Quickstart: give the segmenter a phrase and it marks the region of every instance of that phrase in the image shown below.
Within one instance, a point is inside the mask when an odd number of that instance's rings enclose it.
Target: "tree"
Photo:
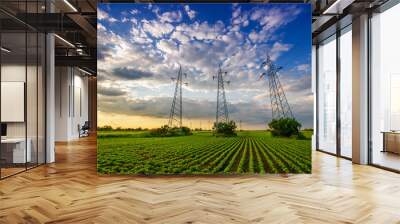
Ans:
[[[229,137],[233,136],[237,136],[236,132],[236,128],[237,128],[236,124],[234,121],[230,121],[228,122],[215,122],[213,128],[213,132],[215,136]]]
[[[268,125],[271,130],[271,132],[273,136],[280,136],[289,137],[293,135],[299,135],[300,131],[301,125],[295,118],[281,118],[279,119],[273,119]]]
[[[103,127],[98,127],[97,130],[100,131],[112,131],[113,130],[112,126],[108,125],[104,125]]]
[[[164,137],[181,136],[185,136],[192,135],[190,128],[186,127],[170,127],[167,125],[163,125],[162,127],[150,130],[150,135],[154,137]]]

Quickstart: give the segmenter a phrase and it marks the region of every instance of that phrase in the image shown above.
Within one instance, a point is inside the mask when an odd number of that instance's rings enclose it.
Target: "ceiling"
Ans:
[[[152,1],[144,0],[142,1],[122,0],[47,0],[47,5],[45,0],[36,0],[31,2],[18,0],[0,0],[0,25],[4,33],[14,33],[5,36],[10,47],[15,47],[15,54],[21,50],[19,47],[24,46],[24,40],[21,40],[21,33],[25,33],[25,31],[53,32],[58,35],[55,41],[56,65],[65,66],[78,66],[91,72],[96,74],[97,48],[96,28],[97,18],[96,3],[137,2],[169,2],[167,1]],[[352,16],[383,4],[386,0],[271,0],[267,1],[259,0],[246,0],[241,2],[249,2],[300,3],[311,3],[313,12],[313,25],[312,34],[314,43],[318,41],[318,37],[327,32],[339,21],[348,15]],[[35,45],[29,45],[28,52],[34,52],[29,48]],[[217,2],[227,2],[229,1],[221,0]],[[333,28],[331,32],[335,32]]]
[[[45,0],[26,1],[16,0],[0,0],[0,24],[3,35],[3,46],[13,50],[8,55],[9,60],[15,59],[26,54],[25,50],[25,32],[27,32],[28,42],[31,38],[30,33],[40,33],[49,32],[57,34],[55,41],[56,66],[77,66],[96,75],[97,65],[97,54],[96,49],[97,45],[96,34],[97,12],[96,8],[97,0],[47,0],[47,5]],[[37,49],[33,44],[28,44],[27,51],[29,56],[33,56]]]

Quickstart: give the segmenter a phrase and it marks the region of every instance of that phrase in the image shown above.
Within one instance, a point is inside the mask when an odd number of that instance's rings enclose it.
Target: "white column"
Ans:
[[[46,50],[47,48],[46,57],[46,64],[47,62],[46,72],[47,76],[46,77],[46,95],[47,99],[46,104],[46,142],[47,146],[46,151],[46,163],[51,163],[55,161],[55,146],[54,142],[55,126],[55,49],[54,34],[47,34],[46,39]]]
[[[362,15],[353,19],[352,30],[353,34],[352,35],[352,71],[353,75],[352,84],[352,93],[353,97],[352,102],[352,159],[354,163],[361,164],[367,164],[368,160],[368,15]]]
[[[314,113],[313,120],[313,127],[312,144],[312,150],[316,150],[316,116],[317,118],[316,110],[317,112],[316,108],[317,102],[316,103],[317,95],[316,97],[317,92],[316,85],[316,62],[317,64],[316,57],[316,46],[314,45],[312,45],[312,88],[311,86],[314,99],[313,108],[313,115]]]

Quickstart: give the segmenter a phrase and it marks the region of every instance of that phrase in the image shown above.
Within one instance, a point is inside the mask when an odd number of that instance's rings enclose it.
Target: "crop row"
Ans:
[[[233,138],[218,138],[207,136],[189,136],[191,137],[151,138],[109,138],[101,139],[98,144],[98,171],[104,173],[139,174],[202,174],[225,173],[311,173],[311,146],[309,141],[305,141],[267,137],[257,136],[245,136]]]

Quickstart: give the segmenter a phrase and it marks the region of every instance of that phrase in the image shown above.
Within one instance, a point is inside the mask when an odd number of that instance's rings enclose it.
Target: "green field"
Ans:
[[[239,132],[237,137],[225,138],[212,136],[211,132],[195,132],[192,136],[176,137],[150,137],[146,131],[98,131],[98,172],[106,174],[211,174],[284,173],[311,173],[311,140],[297,140],[293,138],[285,138],[271,137],[270,133],[265,131],[247,131]],[[309,137],[312,133],[306,131],[305,135]]]

